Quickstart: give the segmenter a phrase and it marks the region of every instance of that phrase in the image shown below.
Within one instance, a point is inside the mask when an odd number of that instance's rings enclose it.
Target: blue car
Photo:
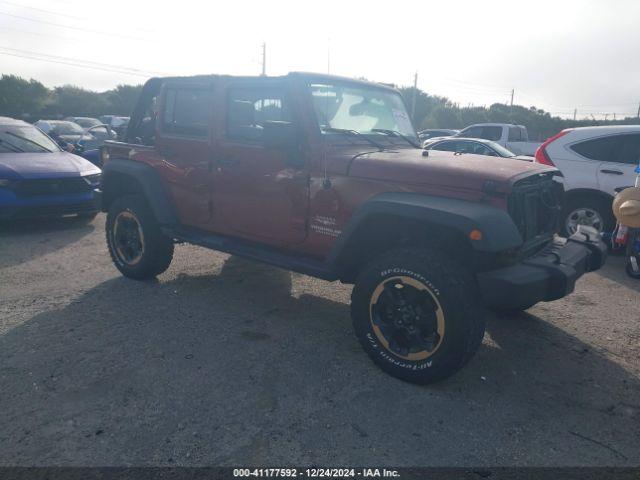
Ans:
[[[99,168],[83,158],[64,151],[50,138],[34,126],[25,122],[5,117],[0,117],[0,219],[39,216],[57,216],[74,214],[87,219],[93,219],[98,212],[95,192],[99,189],[101,172]]]

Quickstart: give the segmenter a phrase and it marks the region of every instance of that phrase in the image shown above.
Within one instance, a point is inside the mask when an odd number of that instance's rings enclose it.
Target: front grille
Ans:
[[[553,179],[553,174],[545,173],[530,176],[515,183],[512,192],[508,198],[508,211],[519,231],[525,243],[525,249],[539,245],[551,238],[556,231],[562,205],[563,185]]]
[[[11,188],[18,196],[27,197],[50,195],[85,193],[93,189],[93,183],[98,183],[87,177],[70,177],[66,178],[46,179],[34,179],[18,181],[11,184]]]

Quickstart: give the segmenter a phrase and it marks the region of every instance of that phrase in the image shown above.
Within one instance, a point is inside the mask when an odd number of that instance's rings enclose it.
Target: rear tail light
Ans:
[[[548,139],[536,150],[535,155],[535,162],[546,165],[551,166],[556,166],[550,158],[546,150],[547,146],[559,138],[569,133],[570,129],[566,129]]]

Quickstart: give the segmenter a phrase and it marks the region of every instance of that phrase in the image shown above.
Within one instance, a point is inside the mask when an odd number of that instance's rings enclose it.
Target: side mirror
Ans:
[[[284,149],[286,150],[295,148],[298,143],[298,137],[297,130],[291,122],[279,121],[268,121],[263,123],[262,142],[266,148],[280,149]]]

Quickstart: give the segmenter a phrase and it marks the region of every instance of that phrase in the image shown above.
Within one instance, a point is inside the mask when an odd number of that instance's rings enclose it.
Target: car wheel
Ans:
[[[467,363],[481,344],[485,328],[485,312],[480,304],[474,279],[470,273],[438,252],[420,249],[402,249],[392,251],[375,260],[359,274],[352,295],[351,313],[356,335],[367,354],[384,371],[400,379],[414,383],[427,384],[449,377]]]
[[[151,278],[165,271],[169,266],[172,260],[174,249],[173,240],[162,233],[159,225],[145,199],[139,195],[126,195],[115,200],[111,205],[108,211],[106,223],[106,236],[108,248],[114,264],[123,275],[136,279],[144,279]]]
[[[570,199],[564,206],[562,217],[561,234],[566,237],[573,235],[577,230],[580,225],[590,226],[601,232],[612,232],[615,226],[615,218],[613,215],[611,202],[608,202],[603,199],[582,196]]]

